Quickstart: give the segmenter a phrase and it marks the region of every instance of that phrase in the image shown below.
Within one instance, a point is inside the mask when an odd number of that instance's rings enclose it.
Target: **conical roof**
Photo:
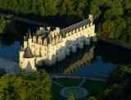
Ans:
[[[33,56],[31,49],[28,47],[24,50],[24,58],[32,58]]]

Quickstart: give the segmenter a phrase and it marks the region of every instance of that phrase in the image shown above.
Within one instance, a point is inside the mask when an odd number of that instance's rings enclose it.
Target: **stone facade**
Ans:
[[[77,50],[77,48],[83,48],[84,44],[88,45],[89,43],[90,45],[90,40],[91,38],[96,36],[95,30],[95,26],[93,23],[93,16],[89,14],[89,18],[65,28],[63,29],[59,29],[61,28],[57,27],[53,30],[49,27],[46,29],[42,27],[36,32],[37,36],[35,35],[32,37],[31,35],[27,36],[27,38],[25,37],[23,45],[19,53],[19,63],[21,68],[27,70],[36,70],[36,69],[35,65],[43,61],[48,64],[51,65],[55,63],[57,61],[63,60],[66,56],[70,54],[70,52],[76,52]]]

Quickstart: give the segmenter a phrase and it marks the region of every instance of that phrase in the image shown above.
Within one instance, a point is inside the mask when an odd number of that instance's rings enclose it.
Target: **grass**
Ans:
[[[96,81],[88,80],[81,86],[88,90],[90,96],[91,95],[96,95],[103,91],[104,91],[104,90],[106,87],[106,83],[101,81]]]
[[[79,85],[79,83],[83,80],[81,79],[71,79],[67,78],[63,78],[61,79],[57,79],[56,82],[58,82],[64,86],[75,86]]]
[[[106,87],[106,83],[104,82],[98,81],[86,80],[84,84],[81,86],[84,88],[89,92],[89,95],[96,95],[104,91],[105,87]],[[71,86],[78,86],[82,80],[83,79],[72,79],[65,78],[61,79],[57,79],[53,80],[55,81],[66,87]],[[53,83],[52,89],[52,93],[53,95],[52,100],[61,100],[60,92],[62,88],[62,87],[59,86]]]
[[[52,90],[52,100],[61,100],[60,92],[62,88],[54,84],[53,83]]]

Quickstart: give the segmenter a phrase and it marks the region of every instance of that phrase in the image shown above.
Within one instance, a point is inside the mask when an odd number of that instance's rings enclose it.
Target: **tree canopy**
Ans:
[[[37,73],[24,74],[20,75],[5,75],[0,78],[0,100],[51,100],[51,81],[47,73],[41,73],[37,72]]]
[[[4,29],[5,29],[7,24],[8,24],[8,21],[6,20],[2,17],[0,17],[0,33],[3,33]]]
[[[118,66],[120,67],[116,69],[116,72],[115,70],[111,77],[110,81],[109,85],[110,84],[109,88],[106,89],[103,94],[102,98],[99,100],[130,100],[131,98],[130,94],[131,90],[131,88],[130,84],[131,80],[130,81],[131,77],[131,69],[130,65],[126,65],[126,66],[124,65],[120,65],[122,66]]]
[[[93,14],[95,19],[96,28],[96,32],[101,34],[99,36],[103,37],[104,38],[114,39],[117,40],[122,41],[129,44],[131,43],[131,33],[130,29],[131,23],[131,0],[0,0],[0,10],[10,11],[17,14],[31,15],[31,16],[35,15],[40,16],[47,16],[45,17],[52,16],[70,16],[68,17],[76,16],[82,19],[87,17],[89,13]],[[2,24],[1,29],[1,31],[4,25],[5,24]],[[69,20],[68,20],[69,22],[71,21]]]

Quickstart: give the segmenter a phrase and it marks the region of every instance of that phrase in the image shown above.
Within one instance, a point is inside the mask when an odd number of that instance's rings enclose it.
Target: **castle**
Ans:
[[[51,65],[55,63],[57,61],[63,60],[66,56],[70,54],[70,52],[76,52],[77,50],[77,48],[83,48],[84,45],[89,45],[91,40],[91,39],[96,37],[95,29],[95,25],[93,23],[93,16],[91,15],[89,15],[88,19],[86,19],[63,29],[61,29],[58,27],[57,27],[53,30],[49,27],[45,28],[41,27],[40,28],[36,33],[38,35],[31,36],[31,34],[24,38],[24,42],[22,47],[19,53],[19,64],[21,68],[22,69],[28,71],[36,70],[36,64],[38,64],[42,61],[43,61],[47,64]]]

